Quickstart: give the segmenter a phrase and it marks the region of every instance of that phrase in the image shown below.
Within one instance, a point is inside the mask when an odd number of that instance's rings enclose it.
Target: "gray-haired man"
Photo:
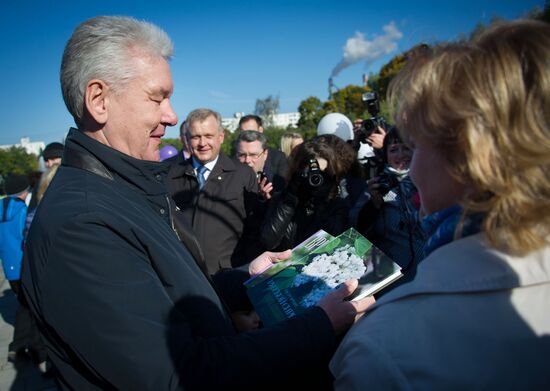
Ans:
[[[173,86],[168,62],[173,47],[166,34],[156,26],[127,17],[97,17],[82,23],[74,32],[65,49],[61,69],[61,81],[64,100],[78,127],[71,130],[66,140],[63,162],[41,203],[30,230],[23,269],[23,287],[32,311],[37,319],[51,359],[58,370],[61,387],[68,390],[146,390],[254,388],[268,381],[284,381],[296,371],[325,364],[335,344],[335,336],[352,323],[357,311],[363,311],[368,303],[351,303],[341,300],[354,289],[351,283],[306,313],[274,328],[237,336],[225,306],[201,268],[201,252],[191,234],[180,224],[164,184],[168,165],[159,162],[159,144],[166,128],[178,122],[170,102]],[[249,266],[251,273],[288,254],[266,253]]]

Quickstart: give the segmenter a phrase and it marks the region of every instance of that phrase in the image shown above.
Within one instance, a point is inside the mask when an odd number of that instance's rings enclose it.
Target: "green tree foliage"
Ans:
[[[23,147],[17,147],[13,146],[8,149],[0,149],[0,175],[4,176],[10,173],[22,175],[27,175],[34,171],[37,171],[39,167],[38,162],[38,158],[36,155],[27,153]]]
[[[394,57],[386,64],[382,67],[379,73],[377,80],[378,88],[376,89],[378,92],[381,100],[385,101],[388,88],[390,82],[397,73],[401,70],[405,63],[407,56],[406,52],[405,54],[399,54]]]
[[[375,74],[371,72],[368,76],[368,86],[371,91],[379,91],[379,84],[380,78],[379,74]]]
[[[370,89],[361,86],[353,85],[349,85],[332,94],[332,98],[328,101],[333,101],[325,106],[326,109],[333,109],[332,111],[327,110],[325,114],[329,112],[338,112],[344,114],[352,121],[358,118],[363,118],[366,113],[366,108],[361,96]]]
[[[365,118],[367,114],[365,105],[362,99],[362,95],[370,89],[362,86],[349,85],[331,94],[332,98],[323,102],[316,97],[309,97],[300,103],[298,110],[301,116],[298,123],[299,131],[306,138],[310,138],[316,134],[317,125],[324,115],[335,112],[341,113],[347,116],[352,121],[358,118]]]
[[[234,146],[234,142],[238,135],[239,131],[240,130],[234,130],[236,131],[232,132],[225,130],[224,135],[225,133],[224,140],[224,141],[221,147],[221,150],[227,155],[231,157],[235,155]]]
[[[280,141],[282,136],[287,130],[288,129],[271,127],[269,128],[264,129],[264,134],[266,137],[268,141],[268,146],[275,149],[280,149]],[[297,131],[297,129],[292,129],[292,131]]]
[[[298,112],[300,113],[300,118],[298,122],[298,127],[305,131],[316,129],[317,125],[322,117],[324,112],[322,103],[320,99],[314,96],[310,96],[301,102],[298,108]]]

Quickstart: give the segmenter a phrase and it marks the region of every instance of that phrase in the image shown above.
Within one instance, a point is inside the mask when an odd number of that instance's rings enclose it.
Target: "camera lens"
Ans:
[[[378,124],[374,119],[370,118],[371,119],[364,120],[363,125],[364,131],[369,134],[375,131],[378,125]]]
[[[317,187],[323,184],[323,177],[321,174],[317,173],[311,173],[310,171],[309,180],[309,184],[313,187]]]

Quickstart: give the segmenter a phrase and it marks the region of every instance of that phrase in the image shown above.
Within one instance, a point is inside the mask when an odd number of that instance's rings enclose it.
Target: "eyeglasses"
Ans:
[[[251,154],[243,153],[238,153],[237,156],[240,160],[246,160],[247,157],[249,157],[253,160],[257,160],[259,158],[264,154],[265,150],[265,149],[260,153],[249,153]]]

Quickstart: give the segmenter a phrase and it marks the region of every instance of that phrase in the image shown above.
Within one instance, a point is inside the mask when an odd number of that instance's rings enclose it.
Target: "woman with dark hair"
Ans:
[[[324,135],[315,137],[295,147],[289,157],[288,185],[282,193],[274,197],[271,201],[261,229],[261,240],[264,246],[269,250],[293,248],[318,230],[322,229],[333,235],[338,235],[350,227],[348,219],[349,209],[346,201],[338,196],[340,192],[339,183],[356,161],[356,153],[353,147],[337,136],[331,135]]]
[[[418,193],[409,176],[409,166],[411,162],[412,152],[409,146],[402,141],[397,128],[393,127],[389,130],[384,139],[382,150],[384,170],[381,174],[367,181],[367,190],[358,200],[351,215],[352,222],[357,228],[361,232],[379,248],[403,268],[412,271],[417,263],[423,258],[423,247],[426,240],[418,218],[419,210]]]

